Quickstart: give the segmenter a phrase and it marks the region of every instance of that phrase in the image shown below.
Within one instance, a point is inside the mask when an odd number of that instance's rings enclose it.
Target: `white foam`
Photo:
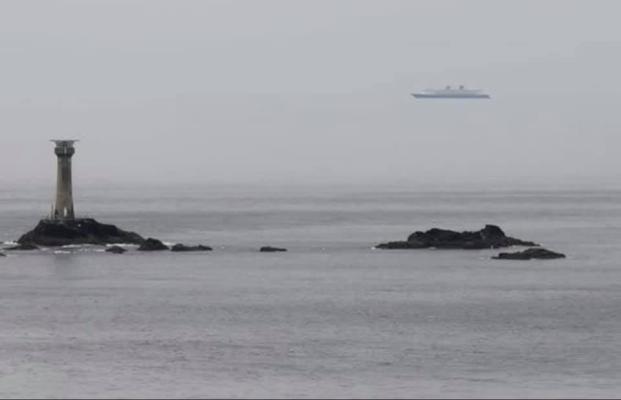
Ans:
[[[60,247],[64,249],[81,248],[85,246],[86,245],[74,244],[70,244],[68,245],[64,245]]]

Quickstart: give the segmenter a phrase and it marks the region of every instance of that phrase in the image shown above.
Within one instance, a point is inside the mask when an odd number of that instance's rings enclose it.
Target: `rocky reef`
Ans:
[[[554,259],[563,258],[567,257],[564,254],[555,252],[544,248],[530,248],[523,251],[508,253],[501,253],[496,256],[492,257],[493,259],[512,260],[520,260],[543,259]]]
[[[20,251],[27,250],[37,250],[38,246],[29,242],[24,242],[26,243],[18,243],[17,245],[10,247],[9,247],[4,250],[16,250]]]
[[[153,238],[147,238],[147,239],[142,241],[142,242],[138,248],[139,251],[155,251],[168,250],[168,248],[164,243],[157,239]]]
[[[379,249],[424,249],[428,248],[449,249],[482,249],[497,248],[513,246],[539,246],[535,243],[506,236],[502,229],[495,225],[485,225],[484,228],[478,231],[469,231],[459,232],[450,230],[435,228],[425,231],[427,232],[418,231],[413,233],[404,241],[397,241],[382,243],[375,247]]]
[[[113,246],[106,248],[106,250],[105,251],[110,253],[117,254],[122,254],[126,252],[127,250],[122,247],[118,246]]]
[[[102,245],[116,243],[123,243],[140,244],[145,241],[138,233],[121,230],[114,225],[101,223],[91,218],[78,218],[80,219],[66,220],[42,219],[34,229],[21,236],[17,242],[21,245],[29,244],[43,246],[60,246],[74,244],[87,244]]]
[[[200,251],[211,251],[212,249],[211,247],[202,245],[190,246],[189,246],[179,243],[172,246],[171,251],[176,252],[181,252]]]
[[[269,246],[262,246],[259,251],[262,252],[286,252],[287,250],[288,249],[275,247]]]

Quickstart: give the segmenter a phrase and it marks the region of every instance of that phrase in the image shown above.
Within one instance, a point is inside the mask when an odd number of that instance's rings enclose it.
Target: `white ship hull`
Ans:
[[[446,94],[438,93],[411,93],[416,98],[421,98],[444,99],[487,99],[491,98],[490,95],[482,93],[444,93]]]
[[[457,88],[452,88],[451,86],[441,89],[427,89],[420,92],[412,93],[415,98],[428,99],[488,99],[491,97],[481,90],[467,88],[462,85]]]

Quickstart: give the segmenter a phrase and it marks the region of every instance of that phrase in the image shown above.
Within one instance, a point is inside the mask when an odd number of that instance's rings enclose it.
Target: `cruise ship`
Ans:
[[[481,90],[477,89],[467,89],[462,85],[457,88],[452,88],[451,86],[447,86],[443,89],[427,89],[417,93],[411,93],[416,98],[424,99],[427,98],[443,98],[466,99],[489,99],[490,95],[485,93]]]

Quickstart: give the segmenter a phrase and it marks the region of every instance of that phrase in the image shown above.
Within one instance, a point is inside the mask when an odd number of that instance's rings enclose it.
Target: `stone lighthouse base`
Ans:
[[[33,244],[41,246],[60,246],[74,244],[84,244],[103,245],[115,243],[123,243],[140,244],[144,242],[144,238],[135,232],[125,231],[113,225],[100,223],[94,219],[90,218],[77,218],[79,219],[66,220],[44,219],[40,221],[34,229],[21,236],[17,242],[20,244]]]

